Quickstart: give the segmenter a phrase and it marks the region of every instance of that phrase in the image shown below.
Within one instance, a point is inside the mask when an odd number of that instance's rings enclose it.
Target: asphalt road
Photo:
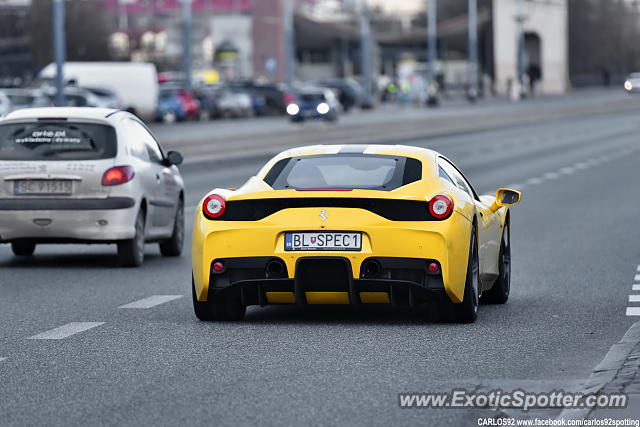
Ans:
[[[114,246],[40,246],[32,258],[13,258],[7,246],[0,246],[0,425],[318,425],[477,425],[478,416],[492,416],[490,410],[399,409],[398,392],[413,392],[523,388],[530,391],[577,388],[609,349],[637,318],[627,317],[628,297],[640,258],[638,219],[640,192],[639,104],[636,110],[527,125],[413,142],[440,151],[458,163],[481,193],[503,186],[521,187],[524,201],[512,210],[512,296],[505,306],[482,306],[475,325],[436,324],[400,309],[317,308],[309,311],[286,307],[251,308],[244,323],[203,323],[196,320],[191,307],[189,249],[180,259],[162,259],[156,246],[149,245],[142,269],[117,269]],[[187,206],[192,207],[211,187],[236,187],[259,168],[264,158],[242,162],[190,165],[183,170],[188,189]],[[143,301],[141,309],[118,307],[157,295],[177,296]],[[73,332],[88,329],[61,339],[32,339]],[[551,417],[558,413],[539,411]]]

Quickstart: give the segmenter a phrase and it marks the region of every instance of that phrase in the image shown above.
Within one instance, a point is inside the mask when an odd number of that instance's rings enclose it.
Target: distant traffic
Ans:
[[[186,88],[180,72],[158,72],[153,64],[116,62],[69,62],[65,64],[64,95],[66,106],[108,108],[125,110],[147,121],[170,123],[185,121],[204,121],[228,118],[236,119],[263,116],[285,116],[296,122],[317,118],[334,121],[343,113],[357,108],[370,109],[375,104],[357,80],[350,78],[336,78],[287,84],[248,80],[221,81],[218,77],[211,79],[208,74],[194,74],[192,88]],[[54,82],[56,75],[54,64],[48,64],[28,87],[0,88],[0,116],[19,109],[55,106],[56,92]],[[306,102],[314,93],[320,102]],[[311,113],[304,111],[307,105],[313,104]]]

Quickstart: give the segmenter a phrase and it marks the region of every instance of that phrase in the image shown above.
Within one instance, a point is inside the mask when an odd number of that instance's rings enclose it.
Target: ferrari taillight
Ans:
[[[102,186],[112,186],[124,184],[132,180],[135,175],[133,168],[130,166],[117,166],[109,169],[103,174],[102,181]]]
[[[430,200],[428,205],[430,214],[435,218],[441,220],[448,218],[452,214],[454,206],[454,202],[449,196],[443,195],[437,195]]]
[[[221,195],[213,194],[206,197],[203,202],[203,212],[205,216],[210,219],[217,218],[221,216],[225,212],[226,208],[226,201]]]

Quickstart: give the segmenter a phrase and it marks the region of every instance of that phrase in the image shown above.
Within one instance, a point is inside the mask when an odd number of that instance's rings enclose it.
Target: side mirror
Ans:
[[[168,166],[177,165],[175,166],[180,165],[183,161],[183,157],[180,152],[174,151],[169,151],[166,155],[166,162]]]
[[[521,201],[521,192],[511,189],[506,188],[502,188],[498,190],[497,189],[495,202],[492,204],[490,208],[492,212],[496,212],[499,208],[509,206],[515,205]]]

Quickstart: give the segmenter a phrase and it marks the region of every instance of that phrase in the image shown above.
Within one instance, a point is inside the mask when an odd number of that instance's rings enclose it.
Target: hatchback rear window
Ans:
[[[0,125],[0,160],[94,160],[116,157],[116,136],[114,128],[107,125],[84,123],[62,122],[29,122]]]
[[[279,161],[265,177],[265,182],[275,189],[367,189],[389,191],[421,179],[422,171],[422,165],[419,160],[401,156],[349,154],[337,154],[335,155],[319,155],[295,157]]]

